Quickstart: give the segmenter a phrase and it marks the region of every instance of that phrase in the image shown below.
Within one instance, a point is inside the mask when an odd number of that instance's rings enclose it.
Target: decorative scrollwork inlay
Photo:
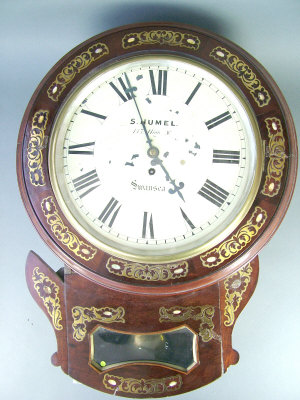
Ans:
[[[187,320],[192,319],[196,321],[200,321],[199,334],[203,342],[208,342],[216,336],[213,331],[214,327],[213,319],[215,311],[215,307],[208,305],[203,306],[190,306],[186,307],[180,306],[175,306],[168,309],[162,306],[159,310],[160,319],[158,320],[161,322],[182,322]]]
[[[93,307],[88,308],[86,307],[76,306],[72,308],[73,325],[72,323],[73,331],[73,338],[77,341],[81,341],[84,339],[87,332],[86,325],[87,322],[96,321],[103,323],[125,323],[124,314],[125,316],[125,311],[123,307],[114,308],[108,307],[97,308]]]
[[[242,268],[235,273],[229,276],[224,282],[224,286],[226,291],[225,300],[226,307],[225,305],[224,315],[226,319],[223,324],[228,327],[234,324],[235,318],[235,313],[239,307],[242,300],[243,295],[246,291],[248,287],[249,283],[251,279],[251,274],[253,270],[250,264]]]
[[[56,237],[63,245],[68,247],[74,254],[83,259],[86,260],[92,259],[96,253],[96,249],[90,246],[79,239],[64,223],[57,210],[53,197],[50,196],[42,200],[41,207],[48,224],[50,225],[52,231]]]
[[[56,77],[54,81],[50,86],[47,91],[48,97],[54,101],[58,101],[60,96],[65,89],[68,84],[73,80],[76,75],[86,68],[93,62],[99,59],[105,55],[110,53],[107,45],[103,43],[96,43],[70,61],[62,70]]]
[[[182,384],[182,377],[178,375],[157,379],[144,379],[126,378],[109,374],[105,374],[103,378],[103,383],[106,388],[113,391],[117,392],[122,392],[134,394],[141,394],[145,395],[158,394],[175,391],[181,388]]]
[[[64,328],[61,324],[62,317],[61,313],[60,304],[60,300],[58,296],[59,292],[59,287],[43,273],[39,271],[39,267],[35,267],[33,271],[32,278],[34,284],[34,288],[43,302],[49,314],[52,319],[52,324],[56,330],[61,330]]]
[[[285,151],[285,140],[283,136],[283,130],[281,122],[278,118],[272,117],[274,118],[266,118],[265,121],[268,132],[269,139],[270,139],[266,150],[266,154],[269,158],[267,169],[267,175],[265,179],[265,184],[262,193],[267,196],[272,197],[278,194],[280,189],[281,184],[281,180],[285,163],[286,156]]]
[[[34,115],[32,119],[32,127],[30,131],[30,138],[28,144],[27,153],[30,182],[35,186],[45,186],[45,180],[44,173],[42,165],[43,161],[43,156],[42,151],[46,146],[48,141],[45,135],[49,114],[48,110],[38,110]]]
[[[244,85],[250,92],[250,93],[259,107],[265,106],[269,103],[271,98],[269,93],[262,85],[260,81],[250,67],[236,55],[231,53],[226,49],[222,47],[218,46],[211,51],[210,56],[219,62],[227,66],[230,70],[236,74],[238,78],[242,81]]]
[[[154,44],[160,44],[174,46],[189,48],[194,50],[198,50],[200,43],[200,39],[195,35],[167,30],[154,30],[150,31],[147,31],[131,33],[125,35],[122,40],[122,47],[125,49],[136,46]]]
[[[260,207],[257,206],[254,211],[251,217],[246,224],[241,227],[237,232],[228,239],[224,241],[217,247],[201,256],[200,257],[203,266],[210,268],[215,267],[219,265],[227,259],[234,255],[238,253],[249,244],[252,240],[258,233],[267,220],[267,212]]]
[[[188,272],[188,263],[185,261],[178,263],[172,264],[150,265],[146,265],[135,263],[129,262],[111,257],[107,261],[106,267],[109,272],[115,275],[133,279],[137,280],[150,281],[166,281],[172,279],[178,279],[187,276]]]

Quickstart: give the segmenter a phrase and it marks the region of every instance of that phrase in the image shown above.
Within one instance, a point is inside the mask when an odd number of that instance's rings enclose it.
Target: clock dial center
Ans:
[[[156,147],[153,146],[149,148],[147,152],[148,156],[151,158],[157,158],[159,155],[159,149]]]

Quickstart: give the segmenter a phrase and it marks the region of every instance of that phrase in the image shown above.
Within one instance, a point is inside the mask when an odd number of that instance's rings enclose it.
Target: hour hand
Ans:
[[[183,182],[179,182],[179,185],[177,185],[174,179],[172,179],[169,173],[165,167],[162,161],[162,160],[157,157],[156,157],[152,159],[151,164],[153,166],[160,165],[160,166],[163,170],[165,174],[166,180],[172,184],[173,186],[173,190],[171,187],[168,192],[171,194],[173,194],[177,193],[182,200],[185,201],[183,196],[180,190],[183,189],[184,185],[184,183]]]
[[[164,168],[163,162],[160,158],[156,157],[151,160],[151,164],[152,166],[156,166],[158,165],[162,168],[165,173],[165,177],[167,181],[170,181],[171,179],[169,174],[165,167]]]
[[[171,194],[175,194],[174,193],[178,192],[178,193],[183,200],[184,200],[182,195],[180,191],[184,187],[184,183],[183,182],[179,182],[178,187],[175,183],[175,181],[172,181],[173,185],[174,185],[174,189],[169,189],[169,193]]]
[[[170,194],[173,194],[178,193],[179,197],[185,202],[184,198],[180,190],[183,189],[184,185],[184,183],[183,182],[179,182],[179,186],[178,184],[177,186],[174,180],[171,180],[171,182],[173,185],[174,189],[170,188],[169,191]]]

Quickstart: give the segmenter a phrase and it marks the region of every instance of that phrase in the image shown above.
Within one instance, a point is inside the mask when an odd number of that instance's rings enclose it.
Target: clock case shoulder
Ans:
[[[66,330],[66,312],[64,294],[64,276],[62,270],[55,272],[38,255],[32,251],[30,251],[26,260],[25,275],[28,288],[31,295],[37,304],[45,314],[54,330],[57,342],[57,350],[52,356],[51,361],[54,366],[61,366],[66,374],[68,370],[67,366],[68,362],[67,348],[65,344],[67,339]]]

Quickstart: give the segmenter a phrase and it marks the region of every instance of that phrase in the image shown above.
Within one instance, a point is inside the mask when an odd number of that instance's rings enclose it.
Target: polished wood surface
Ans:
[[[112,380],[116,377],[137,382],[153,380],[162,385],[162,391],[156,387],[148,393],[146,388],[135,391],[117,381],[116,395],[132,397],[160,397],[179,394],[204,386],[221,376],[229,366],[238,362],[239,356],[237,351],[232,348],[231,337],[236,320],[254,292],[258,277],[258,259],[253,260],[249,265],[242,267],[228,278],[206,288],[177,296],[138,295],[121,292],[101,286],[71,271],[68,267],[56,274],[41,258],[31,251],[27,259],[26,274],[28,287],[34,299],[47,316],[56,334],[58,348],[52,357],[52,364],[61,367],[63,371],[78,381],[96,389],[113,394],[113,387],[105,387],[105,380],[109,375]],[[167,366],[155,365],[148,363],[128,363],[119,367],[109,368],[103,371],[96,370],[90,363],[90,334],[98,326],[129,333],[141,334],[159,332],[185,325],[197,334],[198,352],[196,365],[188,372],[181,372]],[[57,297],[61,318],[58,325],[54,321],[54,309],[46,307],[50,297]],[[105,321],[105,314],[122,307],[124,311],[121,317]],[[168,378],[171,383],[174,377],[180,377],[179,384],[172,390],[161,383]],[[170,320],[162,318],[162,308],[172,311]],[[102,321],[95,319],[95,310],[102,310]],[[201,308],[210,307],[212,314],[201,313]],[[228,317],[228,306],[236,310]],[[174,310],[182,311],[182,318],[178,317]],[[79,318],[76,309],[84,311]],[[36,274],[43,278],[37,283]]]

